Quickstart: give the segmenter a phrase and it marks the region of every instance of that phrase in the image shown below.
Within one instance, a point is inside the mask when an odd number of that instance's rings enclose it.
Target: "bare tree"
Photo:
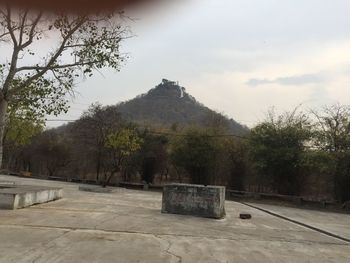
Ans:
[[[333,178],[334,196],[338,199],[342,201],[348,200],[350,197],[348,189],[350,185],[350,111],[350,107],[346,105],[342,105],[337,103],[330,106],[324,106],[321,112],[312,111],[317,120],[315,132],[315,145],[322,150],[328,152],[335,164],[335,169],[333,173]]]
[[[321,112],[318,112],[314,110],[311,111],[314,116],[315,116],[317,121],[316,126],[316,140],[315,142],[316,146],[324,150],[332,152],[340,152],[350,150],[350,107],[345,105],[335,104],[329,106],[324,106]]]

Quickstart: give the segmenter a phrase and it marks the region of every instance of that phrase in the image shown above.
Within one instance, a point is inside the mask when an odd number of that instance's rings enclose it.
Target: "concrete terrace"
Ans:
[[[60,200],[17,210],[0,210],[0,262],[110,262],[280,262],[350,262],[350,243],[299,225],[237,202],[226,201],[226,218],[222,220],[208,219],[160,213],[161,205],[161,193],[131,190],[117,188],[109,194],[78,191],[79,184],[21,178],[0,175],[0,181],[15,181],[19,184],[44,185],[64,188],[64,198]],[[346,238],[350,238],[350,215],[330,213],[257,204],[252,205],[316,227]],[[253,217],[250,221],[238,219],[239,212],[250,212]]]

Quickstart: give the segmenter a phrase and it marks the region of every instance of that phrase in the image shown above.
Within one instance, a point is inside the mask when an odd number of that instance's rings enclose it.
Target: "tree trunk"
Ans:
[[[102,186],[103,187],[105,188],[110,182],[110,181],[116,172],[120,171],[120,168],[118,167],[112,171],[111,172],[109,176],[105,181]]]
[[[3,145],[5,129],[6,122],[6,118],[8,103],[5,99],[1,99],[0,102],[0,169],[2,168],[3,154]]]
[[[99,178],[101,166],[101,157],[100,157],[101,155],[99,151],[98,153],[96,167],[96,182],[100,182],[99,181],[100,178]]]

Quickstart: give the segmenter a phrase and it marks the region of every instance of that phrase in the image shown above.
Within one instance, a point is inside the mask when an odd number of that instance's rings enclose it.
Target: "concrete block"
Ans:
[[[37,186],[13,185],[0,185],[0,209],[15,209],[27,207],[36,204],[44,203],[62,198],[63,196],[63,190],[60,188],[56,188]]]
[[[162,208],[162,213],[168,213],[190,215],[212,218],[220,219],[225,216],[225,210],[224,206],[225,198],[225,187],[221,186],[208,186],[188,184],[170,184],[163,187]]]

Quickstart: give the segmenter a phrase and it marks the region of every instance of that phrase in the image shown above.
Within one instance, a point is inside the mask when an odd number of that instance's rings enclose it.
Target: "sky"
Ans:
[[[127,10],[127,14],[137,19],[129,24],[135,36],[123,42],[122,51],[128,53],[129,58],[119,72],[106,69],[77,84],[75,98],[71,103],[71,108],[67,114],[48,119],[76,119],[92,103],[98,101],[104,105],[115,104],[146,92],[161,82],[162,78],[177,81],[200,102],[217,111],[224,113],[241,123],[251,127],[263,120],[267,110],[273,106],[279,112],[292,109],[300,104],[306,110],[328,104],[339,103],[350,105],[350,0],[176,0],[170,4]],[[48,127],[57,126],[63,122],[48,122]]]

